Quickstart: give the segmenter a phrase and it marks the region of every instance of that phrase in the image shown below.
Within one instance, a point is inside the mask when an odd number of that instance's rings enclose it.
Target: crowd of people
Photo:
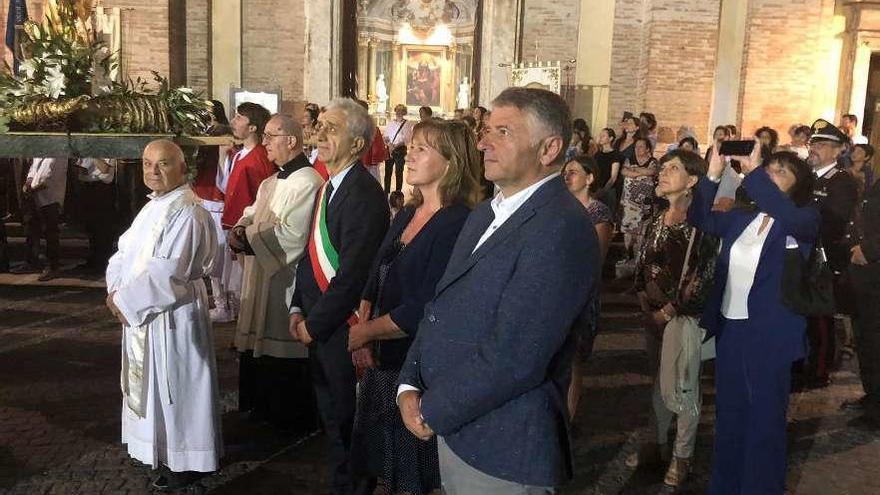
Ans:
[[[181,150],[171,141],[154,141],[143,151],[143,183],[153,194],[112,250],[113,236],[92,232],[89,266],[106,268],[109,308],[123,326],[123,440],[133,457],[160,471],[154,485],[176,489],[219,467],[222,448],[211,322],[236,321],[234,345],[239,357],[239,411],[249,419],[304,433],[321,427],[328,439],[327,464],[333,494],[370,494],[380,483],[388,493],[507,494],[551,493],[573,476],[569,431],[582,393],[583,368],[599,330],[602,267],[632,282],[628,291],[643,313],[648,368],[652,371],[653,437],[626,459],[626,466],[663,465],[665,485],[680,487],[691,471],[701,407],[702,363],[713,358],[716,395],[715,443],[709,494],[784,493],[786,460],[786,414],[791,388],[826,386],[840,354],[835,342],[858,354],[865,396],[842,407],[862,409],[864,426],[880,428],[880,345],[875,297],[880,277],[880,185],[873,180],[873,149],[858,133],[855,117],[790,126],[788,144],[769,126],[743,137],[735,126],[719,126],[703,151],[692,127],[681,126],[673,143],[658,151],[658,120],[652,113],[625,113],[618,127],[601,129],[596,137],[557,94],[537,89],[508,88],[487,108],[461,109],[449,120],[435,118],[427,106],[412,120],[402,104],[382,131],[361,101],[339,98],[322,107],[308,103],[301,116],[274,114],[251,102],[238,105],[231,120],[217,101],[210,134],[232,136],[239,146],[200,148],[195,173],[189,173]],[[23,188],[35,232],[45,231],[48,265],[41,278],[57,274],[59,196],[55,184],[66,159],[34,159]],[[101,189],[114,182],[115,160],[78,160],[83,187],[105,202]],[[621,234],[623,254],[611,253],[612,239]],[[820,302],[829,292],[836,303],[831,310]]]

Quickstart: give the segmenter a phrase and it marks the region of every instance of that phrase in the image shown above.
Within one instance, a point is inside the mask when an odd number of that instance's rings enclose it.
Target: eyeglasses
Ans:
[[[289,137],[293,135],[289,134],[278,134],[264,133],[263,136],[263,142],[267,141],[276,137]]]

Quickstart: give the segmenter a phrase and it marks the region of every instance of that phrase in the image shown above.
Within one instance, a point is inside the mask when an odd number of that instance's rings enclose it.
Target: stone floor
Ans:
[[[149,470],[130,461],[119,442],[119,329],[103,306],[104,294],[99,280],[72,276],[48,283],[36,283],[33,276],[0,275],[0,494],[149,494]],[[612,285],[605,296],[603,327],[587,369],[575,443],[576,473],[574,481],[561,492],[566,495],[663,494],[660,471],[626,469],[623,461],[649,433],[650,384],[634,302]],[[829,388],[792,395],[790,415],[790,463],[787,493],[801,495],[867,495],[880,493],[880,434],[847,425],[854,417],[838,410],[841,401],[859,396],[860,389],[852,361],[846,361]],[[227,451],[222,471],[205,479],[190,493],[243,494],[324,494],[321,464],[322,436],[295,438],[239,420],[234,410],[237,363],[230,349],[232,326],[220,325],[215,330],[224,412],[224,434]],[[714,395],[710,375],[705,381],[705,406],[699,433],[694,477],[679,493],[698,494],[705,490],[711,458]]]

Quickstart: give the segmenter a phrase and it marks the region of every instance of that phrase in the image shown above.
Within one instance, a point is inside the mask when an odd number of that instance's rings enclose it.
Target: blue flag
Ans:
[[[5,43],[15,56],[15,27],[24,23],[28,18],[26,0],[11,0],[9,6],[6,29]],[[19,60],[16,58],[14,61],[14,70],[17,75]]]

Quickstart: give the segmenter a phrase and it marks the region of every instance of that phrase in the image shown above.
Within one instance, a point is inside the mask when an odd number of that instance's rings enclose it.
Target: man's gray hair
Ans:
[[[568,148],[572,134],[572,123],[570,110],[566,102],[557,94],[547,90],[533,88],[511,87],[506,89],[494,99],[492,103],[493,107],[513,107],[527,114],[550,135],[560,135],[563,141],[561,151],[556,160],[557,164],[564,159],[564,151]]]
[[[297,141],[297,146],[302,147],[304,142],[302,125],[294,118],[290,114],[276,113],[269,120],[277,120],[279,127],[283,133],[294,137]]]
[[[342,111],[346,117],[349,135],[353,138],[360,137],[364,138],[364,143],[365,149],[369,148],[372,142],[375,131],[375,124],[368,111],[361,106],[356,100],[349,98],[337,98],[332,101],[326,106],[325,111],[336,109]]]

